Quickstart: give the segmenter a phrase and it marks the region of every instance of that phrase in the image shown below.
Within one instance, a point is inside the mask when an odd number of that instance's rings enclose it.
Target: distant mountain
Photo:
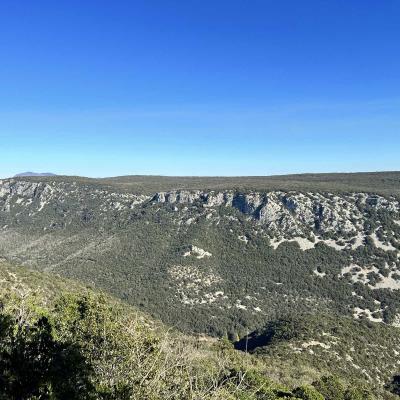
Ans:
[[[27,172],[24,172],[22,173],[17,174],[13,177],[23,177],[40,176],[56,176],[56,174],[51,173],[47,172],[43,173]]]

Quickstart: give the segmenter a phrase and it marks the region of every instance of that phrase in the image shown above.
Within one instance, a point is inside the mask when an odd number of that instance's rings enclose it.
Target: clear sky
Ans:
[[[196,175],[262,175],[306,172],[400,170],[400,2],[396,0],[290,0],[286,1],[252,0],[113,0],[51,0],[1,0],[0,5],[0,178],[28,170],[92,176],[107,176],[131,174]]]

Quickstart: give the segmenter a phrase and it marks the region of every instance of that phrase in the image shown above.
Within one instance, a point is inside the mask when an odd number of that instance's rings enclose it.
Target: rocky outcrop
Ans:
[[[152,200],[157,203],[180,204],[186,203],[191,204],[199,200],[204,201],[203,195],[204,196],[203,192],[199,191],[189,191],[181,190],[183,191],[178,191],[162,192],[156,193]]]
[[[54,182],[35,182],[12,179],[0,180],[0,210],[8,212],[14,210],[16,214],[26,212],[32,217],[39,213],[43,212],[48,208],[53,209],[60,205],[64,205],[63,208],[68,209],[74,212],[82,213],[82,210],[93,207],[102,212],[113,210],[120,211],[124,209],[130,209],[149,200],[150,196],[125,193],[121,193],[105,190],[101,190],[76,183]]]
[[[362,193],[339,195],[327,193],[308,193],[275,191],[267,192],[238,192],[231,190],[222,191],[182,190],[160,192],[150,196],[116,191],[99,186],[94,187],[79,183],[58,181],[34,182],[27,180],[9,179],[0,181],[0,211],[10,215],[21,216],[25,215],[27,220],[33,219],[47,210],[65,219],[69,215],[90,215],[91,218],[82,218],[85,222],[127,218],[125,212],[145,204],[149,206],[167,204],[174,205],[174,218],[186,219],[184,223],[192,222],[202,215],[206,215],[210,222],[217,221],[220,217],[219,207],[224,207],[232,211],[230,218],[235,218],[234,213],[238,212],[262,226],[271,237],[309,237],[310,232],[324,234],[331,233],[339,237],[354,237],[363,230],[367,217],[366,210],[370,209],[388,213],[388,219],[400,220],[400,205],[396,199]],[[190,215],[186,216],[184,209],[190,206]],[[113,213],[112,217],[108,216],[109,211]]]
[[[368,207],[386,211],[394,215],[398,215],[400,211],[400,206],[397,200],[374,195],[368,195],[364,193],[357,193],[340,196],[331,194],[313,193],[285,192],[276,191],[265,193],[254,192],[246,193],[236,193],[232,191],[217,192],[189,191],[158,192],[152,199],[157,203],[182,204],[197,204],[202,207],[217,207],[222,206],[231,207],[252,218],[276,233],[298,235],[303,235],[310,230],[322,232],[331,232],[345,234],[355,233],[363,228],[365,220],[364,210]]]
[[[43,184],[31,182],[23,182],[11,180],[5,181],[0,181],[0,198],[3,198],[14,195],[25,197],[34,197],[36,192],[38,188],[43,187]]]

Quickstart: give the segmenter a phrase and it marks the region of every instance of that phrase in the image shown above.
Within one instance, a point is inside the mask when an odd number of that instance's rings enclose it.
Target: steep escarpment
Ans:
[[[267,229],[273,237],[282,237],[286,235],[298,235],[310,233],[334,234],[352,236],[363,230],[366,222],[370,217],[368,210],[388,212],[395,219],[400,213],[400,202],[394,197],[385,198],[381,196],[363,193],[352,193],[339,196],[331,193],[300,193],[296,192],[242,193],[230,191],[224,192],[176,191],[158,193],[154,196],[153,201],[160,203],[175,204],[196,204],[200,207],[209,208],[222,206],[234,208],[257,221]]]
[[[65,224],[78,217],[85,223],[96,217],[101,225],[106,225],[110,217],[109,213],[114,213],[114,218],[123,222],[127,211],[142,207],[149,207],[155,204],[189,206],[200,217],[207,209],[212,215],[220,207],[230,208],[252,219],[265,229],[271,238],[288,238],[298,235],[313,237],[317,234],[336,236],[347,239],[356,237],[362,231],[369,233],[368,224],[378,214],[384,214],[396,224],[400,218],[400,204],[397,198],[364,193],[350,193],[338,195],[333,193],[293,192],[276,191],[263,193],[257,192],[244,193],[235,191],[193,191],[181,190],[157,193],[151,196],[147,195],[113,191],[109,188],[94,187],[73,182],[68,183],[55,181],[46,183],[15,180],[0,181],[0,205],[2,212],[2,219],[6,222],[8,216],[11,223],[16,224],[28,215],[30,221],[39,219],[43,216],[48,218],[51,210],[55,221]],[[396,242],[390,230],[378,226],[379,238]],[[211,214],[207,214],[209,219],[213,219]]]
[[[147,200],[149,196],[115,192],[88,185],[79,185],[74,182],[70,183],[60,182],[34,182],[12,179],[0,181],[0,194],[1,208],[3,212],[10,212],[15,211],[11,215],[17,216],[24,215],[27,211],[30,217],[35,217],[42,211],[54,210],[61,212],[60,217],[66,218],[68,211],[81,212],[83,216],[85,209],[97,209],[100,213],[113,210],[119,211],[126,208],[130,208]]]

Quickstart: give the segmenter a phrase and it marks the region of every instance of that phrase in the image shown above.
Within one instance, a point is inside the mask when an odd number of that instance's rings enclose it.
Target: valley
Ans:
[[[131,177],[100,180],[69,177],[19,177],[0,181],[0,260],[11,265],[21,265],[33,270],[80,282],[96,290],[102,290],[157,320],[188,335],[206,335],[238,343],[242,340],[258,343],[251,350],[258,359],[268,359],[271,375],[278,364],[286,364],[286,383],[294,384],[296,373],[309,369],[307,379],[329,373],[383,387],[398,370],[398,348],[400,344],[400,230],[399,173],[334,175],[326,179],[316,175],[307,180],[306,176],[271,178],[232,178],[225,181],[221,178],[189,178]],[[288,320],[298,334],[271,342],[267,334],[270,324]]]

